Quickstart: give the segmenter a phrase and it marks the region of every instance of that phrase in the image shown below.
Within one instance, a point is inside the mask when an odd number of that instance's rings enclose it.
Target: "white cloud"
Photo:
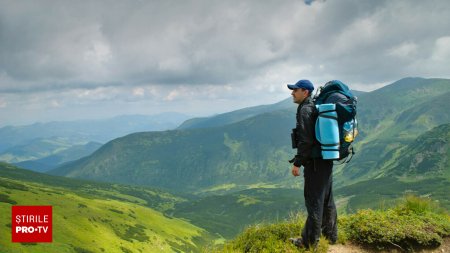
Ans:
[[[0,99],[0,108],[6,108],[8,104],[7,101],[1,98]]]
[[[405,42],[388,50],[388,55],[389,55],[400,58],[410,58],[415,56],[417,52],[418,48],[418,45],[412,42]]]
[[[57,100],[52,100],[50,103],[50,105],[51,107],[56,108],[61,107],[61,103]]]
[[[141,87],[137,87],[139,88],[134,88],[132,92],[134,96],[138,97],[142,97],[145,96],[145,89]]]
[[[89,101],[98,101],[111,100],[119,96],[121,92],[119,88],[115,87],[98,87],[100,88],[90,89],[83,89],[69,90],[62,93],[68,96],[74,95],[79,100],[84,101],[82,100]]]
[[[172,101],[176,99],[176,98],[180,96],[180,94],[179,90],[172,90],[165,98],[166,101]]]
[[[432,59],[438,62],[449,62],[450,60],[450,36],[444,36],[446,37],[441,37],[436,40],[435,45],[432,56]],[[449,66],[450,66],[450,65],[446,65]]]

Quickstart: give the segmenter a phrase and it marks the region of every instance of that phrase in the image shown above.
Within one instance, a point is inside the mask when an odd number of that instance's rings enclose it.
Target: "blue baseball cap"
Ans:
[[[309,80],[303,79],[301,81],[300,79],[297,83],[293,84],[287,84],[287,87],[291,90],[302,88],[310,91],[311,93],[314,89],[314,87],[313,85]]]

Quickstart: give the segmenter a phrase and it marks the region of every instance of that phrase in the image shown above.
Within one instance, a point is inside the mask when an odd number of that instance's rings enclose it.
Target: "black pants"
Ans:
[[[329,160],[317,159],[304,166],[304,178],[305,182],[304,189],[304,197],[308,216],[302,232],[302,239],[306,246],[315,246],[319,240],[321,233],[332,242],[337,241],[337,214],[332,192],[332,171],[333,163]]]

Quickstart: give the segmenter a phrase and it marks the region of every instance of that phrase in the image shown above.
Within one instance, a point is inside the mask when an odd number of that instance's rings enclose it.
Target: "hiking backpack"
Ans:
[[[356,116],[357,102],[357,97],[354,96],[347,85],[338,80],[333,80],[328,82],[322,87],[319,88],[320,93],[315,95],[313,100],[319,113],[316,123],[316,138],[321,145],[321,151],[323,159],[336,160],[346,163],[350,161],[355,152],[352,144],[355,138],[358,133]]]

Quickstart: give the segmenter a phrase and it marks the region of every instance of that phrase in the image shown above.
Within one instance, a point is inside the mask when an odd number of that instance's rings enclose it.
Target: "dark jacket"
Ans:
[[[320,150],[320,146],[315,136],[315,124],[318,116],[318,112],[315,106],[311,97],[307,97],[297,108],[296,122],[296,133],[298,142],[296,146],[297,148],[297,155],[295,156],[294,165],[299,167],[308,163],[314,158],[318,158],[321,157]]]

